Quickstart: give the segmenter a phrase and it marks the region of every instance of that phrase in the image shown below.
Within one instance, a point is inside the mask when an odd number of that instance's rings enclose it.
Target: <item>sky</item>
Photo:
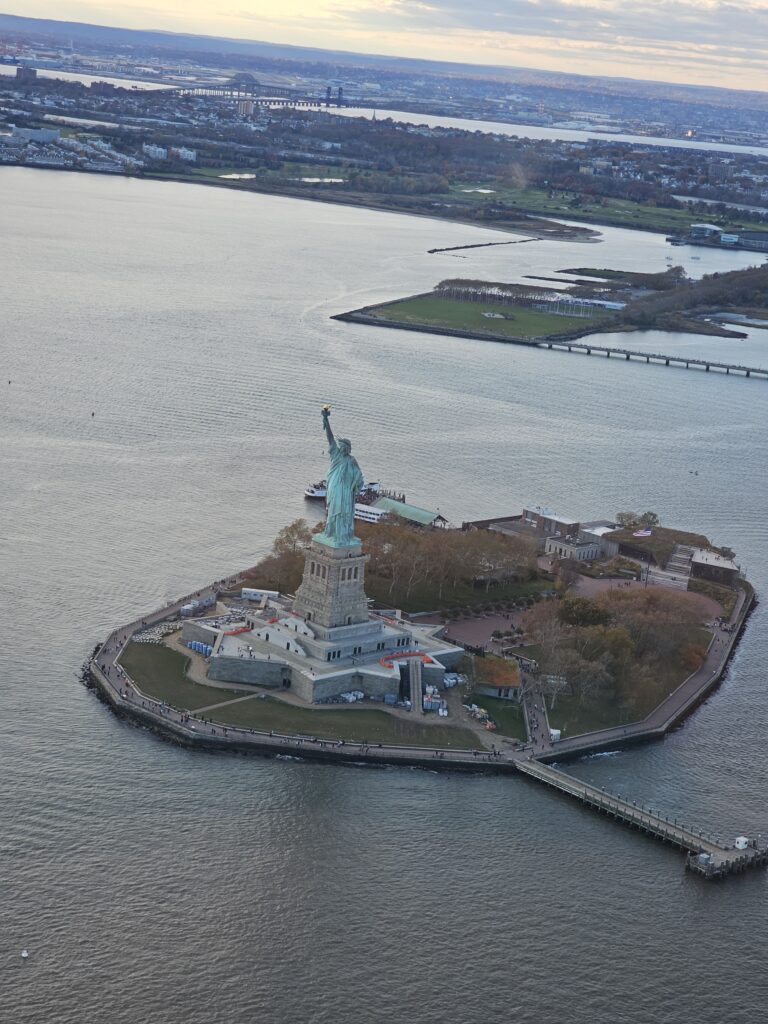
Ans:
[[[101,4],[89,0],[24,0],[23,9],[13,11],[13,4],[2,5],[8,13],[131,28],[168,30],[324,48],[479,64],[500,65],[767,91],[768,0],[156,0],[118,0]]]

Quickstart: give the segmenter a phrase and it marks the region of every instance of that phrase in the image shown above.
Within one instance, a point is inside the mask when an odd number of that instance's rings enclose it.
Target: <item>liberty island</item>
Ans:
[[[691,712],[718,683],[754,602],[751,588],[742,590],[705,663],[642,721],[575,736],[553,745],[543,697],[534,677],[518,679],[517,690],[524,707],[528,742],[488,742],[447,724],[402,742],[372,742],[367,739],[323,738],[312,733],[293,734],[219,721],[202,713],[279,692],[279,700],[308,707],[342,699],[349,703],[368,700],[385,705],[376,715],[423,714],[449,682],[448,673],[462,665],[464,647],[447,641],[440,625],[417,625],[393,611],[371,611],[364,589],[367,556],[354,532],[354,500],[363,478],[348,438],[336,439],[330,426],[330,406],[321,410],[330,461],[326,523],[305,548],[303,577],[294,597],[243,586],[246,574],[220,581],[116,631],[93,653],[86,676],[114,709],[187,746],[231,749],[262,754],[291,753],[309,759],[521,774],[646,833],[687,851],[686,868],[707,878],[719,878],[768,863],[768,848],[743,835],[731,846],[643,806],[572,778],[547,762],[660,738]],[[194,711],[181,709],[142,691],[123,664],[123,657],[133,638],[191,650],[199,656],[189,669],[189,680],[212,698],[209,706]],[[448,715],[447,703],[437,701],[443,715]],[[320,727],[322,711],[311,712]],[[650,530],[635,533],[644,540]]]

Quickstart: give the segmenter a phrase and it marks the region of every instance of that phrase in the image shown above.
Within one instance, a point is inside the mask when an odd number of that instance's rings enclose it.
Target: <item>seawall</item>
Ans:
[[[85,669],[85,679],[118,714],[135,720],[165,738],[191,748],[248,752],[268,756],[291,756],[335,763],[422,767],[437,770],[456,770],[497,773],[515,771],[516,764],[529,758],[530,750],[502,746],[500,737],[499,749],[470,751],[447,748],[394,746],[322,739],[307,735],[288,735],[224,725],[199,719],[145,695],[119,664],[119,656],[135,631],[178,615],[181,606],[192,597],[202,597],[231,588],[238,578],[212,584],[113,632],[106,642],[97,648]],[[732,617],[733,631],[708,670],[704,667],[690,676],[642,721],[567,738],[533,756],[543,762],[564,761],[590,754],[662,739],[668,732],[679,726],[720,683],[756,602],[752,588],[742,590]]]

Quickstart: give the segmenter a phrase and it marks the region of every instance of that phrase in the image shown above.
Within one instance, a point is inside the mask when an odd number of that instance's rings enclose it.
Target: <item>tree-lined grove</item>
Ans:
[[[540,647],[540,673],[551,704],[562,693],[581,700],[594,699],[624,706],[640,715],[644,714],[669,692],[671,686],[701,666],[706,656],[707,637],[701,627],[702,607],[696,598],[684,592],[653,587],[640,589],[614,588],[594,598],[566,596],[562,601],[538,603],[528,614],[528,632]]]
[[[375,524],[357,523],[356,530],[370,559],[366,571],[366,589],[369,594],[381,603],[399,607],[411,603],[416,592],[433,596],[436,607],[464,602],[468,586],[481,595],[491,595],[502,584],[533,579],[537,574],[535,543],[525,538],[515,538],[488,531],[420,530],[392,521]],[[276,538],[271,552],[251,572],[260,585],[291,593],[300,585],[304,565],[305,549],[313,533],[322,528],[321,524],[313,528],[301,518],[282,529]]]

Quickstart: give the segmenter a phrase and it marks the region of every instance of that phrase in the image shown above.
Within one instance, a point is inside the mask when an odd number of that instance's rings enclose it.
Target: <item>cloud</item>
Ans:
[[[768,28],[768,0],[216,0],[162,0],[152,9],[146,0],[114,0],[106,7],[97,0],[27,0],[29,16],[71,18],[136,28],[156,28],[326,48],[468,63],[504,65],[747,88],[767,89],[764,52]]]
[[[550,37],[554,39],[608,41],[629,39],[661,46],[674,39],[719,47],[725,42],[730,47],[741,45],[748,49],[765,48],[768,0],[746,0],[724,3],[705,0],[649,0],[629,5],[611,0],[507,0],[503,3],[498,0],[432,0],[428,3],[417,0],[387,0],[374,8],[365,1],[354,6],[349,4],[333,5],[340,18],[405,31],[435,31],[462,29],[525,36]]]
[[[351,0],[332,5],[345,32],[408,39],[410,51],[428,49],[434,57],[434,43],[449,44],[453,52],[450,59],[471,59],[470,50],[480,51],[483,62],[489,62],[495,52],[498,62],[514,61],[564,71],[603,74],[631,74],[636,77],[665,78],[665,67],[674,80],[726,85],[731,83],[728,76],[751,77],[758,86],[765,67],[765,41],[768,37],[768,0],[643,0],[631,5],[615,0],[442,0],[377,0]],[[733,81],[734,86],[750,83]]]

